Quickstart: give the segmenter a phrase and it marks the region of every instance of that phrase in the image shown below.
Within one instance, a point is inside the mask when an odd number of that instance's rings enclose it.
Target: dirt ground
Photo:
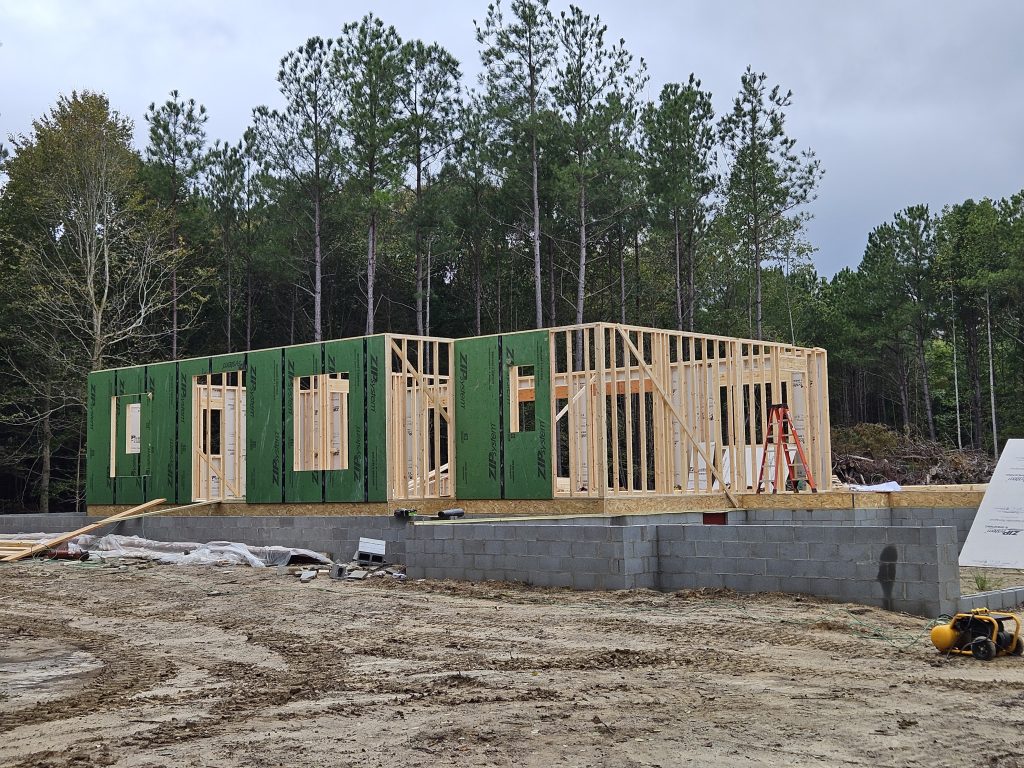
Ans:
[[[499,584],[465,585],[446,582],[333,582],[323,577],[307,585],[269,569],[156,566],[105,567],[37,561],[0,569],[0,765],[6,766],[432,766],[968,766],[1024,767],[1024,658],[1005,657],[989,662],[940,655],[928,644],[926,619],[789,596],[739,596],[727,593],[582,593]]]

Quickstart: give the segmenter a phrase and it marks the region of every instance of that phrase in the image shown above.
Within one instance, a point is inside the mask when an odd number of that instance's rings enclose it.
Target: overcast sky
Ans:
[[[580,0],[583,10],[600,15],[613,39],[624,38],[631,53],[646,60],[650,77],[647,97],[655,99],[662,85],[696,73],[712,92],[718,114],[728,110],[747,64],[795,93],[787,124],[790,135],[817,153],[826,171],[809,230],[819,272],[828,275],[859,262],[869,230],[909,204],[926,203],[935,208],[970,197],[1002,197],[1024,188],[1024,6],[1017,0],[845,0],[732,0],[726,1]],[[162,102],[172,88],[208,106],[208,137],[237,141],[257,104],[278,104],[275,77],[280,57],[312,36],[335,37],[344,24],[372,10],[404,37],[440,42],[462,62],[466,83],[475,85],[479,64],[473,22],[486,14],[486,0],[394,0],[390,2],[293,0],[289,2],[227,1],[0,0],[0,136],[23,132],[64,93],[85,88],[106,92],[115,108],[135,119],[138,146],[146,141],[143,115],[150,101]],[[554,11],[568,6],[560,0],[551,0]]]

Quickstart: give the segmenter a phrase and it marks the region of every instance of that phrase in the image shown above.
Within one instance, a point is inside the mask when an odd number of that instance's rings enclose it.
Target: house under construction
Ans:
[[[202,499],[261,506],[255,514],[363,514],[410,506],[426,510],[455,506],[483,512],[586,510],[611,511],[683,509],[697,497],[720,496],[735,504],[736,494],[830,487],[831,469],[826,354],[824,350],[717,336],[600,323],[462,339],[386,334],[94,372],[89,378],[87,500],[91,507],[134,505],[155,497],[180,505]],[[782,432],[787,448],[799,437],[803,451],[795,483],[764,447],[772,404],[786,403],[790,418]]]

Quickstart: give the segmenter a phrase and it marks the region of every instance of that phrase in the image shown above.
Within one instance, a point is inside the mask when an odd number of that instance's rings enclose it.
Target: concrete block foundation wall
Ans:
[[[786,509],[732,510],[728,514],[730,524],[755,524],[759,525],[796,524],[815,526],[892,526],[909,527],[932,526],[951,526],[957,529],[957,544],[962,547],[978,509],[976,508],[904,507],[885,507],[879,508],[837,509]]]
[[[30,533],[60,533],[72,531],[87,525],[90,521],[84,513],[33,513],[31,514],[12,514],[0,515],[0,533],[7,534]]]
[[[658,586],[665,590],[724,587],[743,592],[786,592],[803,593],[933,617],[956,609],[959,592],[958,548],[953,527],[908,528],[867,526],[746,525],[740,526],[657,526],[659,574]]]
[[[413,578],[501,579],[581,589],[626,589],[643,587],[670,590],[693,588],[728,588],[744,592],[777,591],[806,593],[932,617],[956,610],[959,591],[956,532],[952,527],[907,528],[868,526],[745,525],[741,526],[653,525],[617,526],[581,525],[480,525],[415,525],[406,544],[408,573]]]

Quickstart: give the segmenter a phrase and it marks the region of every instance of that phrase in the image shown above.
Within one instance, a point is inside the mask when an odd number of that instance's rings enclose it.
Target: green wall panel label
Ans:
[[[501,432],[499,407],[501,403],[499,341],[497,336],[454,341],[455,375],[454,417],[456,433],[456,493],[460,499],[501,499]]]
[[[112,370],[89,373],[87,399],[86,495],[86,505],[105,505],[114,503],[114,485],[110,475],[110,454],[111,440],[110,419],[111,399],[114,394],[114,384],[115,374]]]
[[[151,498],[165,498],[172,502],[177,502],[177,463],[176,436],[177,402],[175,385],[177,366],[174,362],[147,366],[146,372],[151,399],[149,403],[150,416],[149,421],[150,470],[147,491]]]
[[[226,373],[246,370],[246,353],[231,353],[233,354],[215,356],[210,358],[210,365],[211,373]]]
[[[281,503],[283,499],[282,371],[282,349],[272,349],[249,353],[247,359],[246,390],[247,419],[246,424],[246,502],[251,503]]]
[[[178,436],[177,489],[176,503],[185,504],[192,501],[193,458],[193,377],[210,373],[210,358],[200,358],[180,361],[177,365]]]
[[[349,460],[347,469],[326,471],[324,477],[326,502],[361,502],[365,500],[366,433],[364,421],[364,344],[362,338],[327,342],[324,345],[325,366],[324,373],[344,373],[348,375],[349,392],[348,397],[348,430]]]
[[[388,500],[387,483],[387,418],[386,397],[390,365],[390,357],[387,353],[385,336],[381,335],[365,338],[366,405],[366,501],[376,502]]]
[[[550,471],[552,461],[550,400],[550,360],[549,333],[544,330],[506,335],[502,337],[502,398],[504,413],[504,499],[552,499],[552,483]],[[535,384],[535,399],[532,408],[532,422],[525,420],[521,431],[513,433],[510,428],[510,374],[514,366],[532,366]]]
[[[284,402],[284,475],[285,499],[289,502],[323,502],[323,471],[294,471],[294,381],[296,377],[314,375],[322,373],[322,360],[323,344],[318,343],[285,348]]]

